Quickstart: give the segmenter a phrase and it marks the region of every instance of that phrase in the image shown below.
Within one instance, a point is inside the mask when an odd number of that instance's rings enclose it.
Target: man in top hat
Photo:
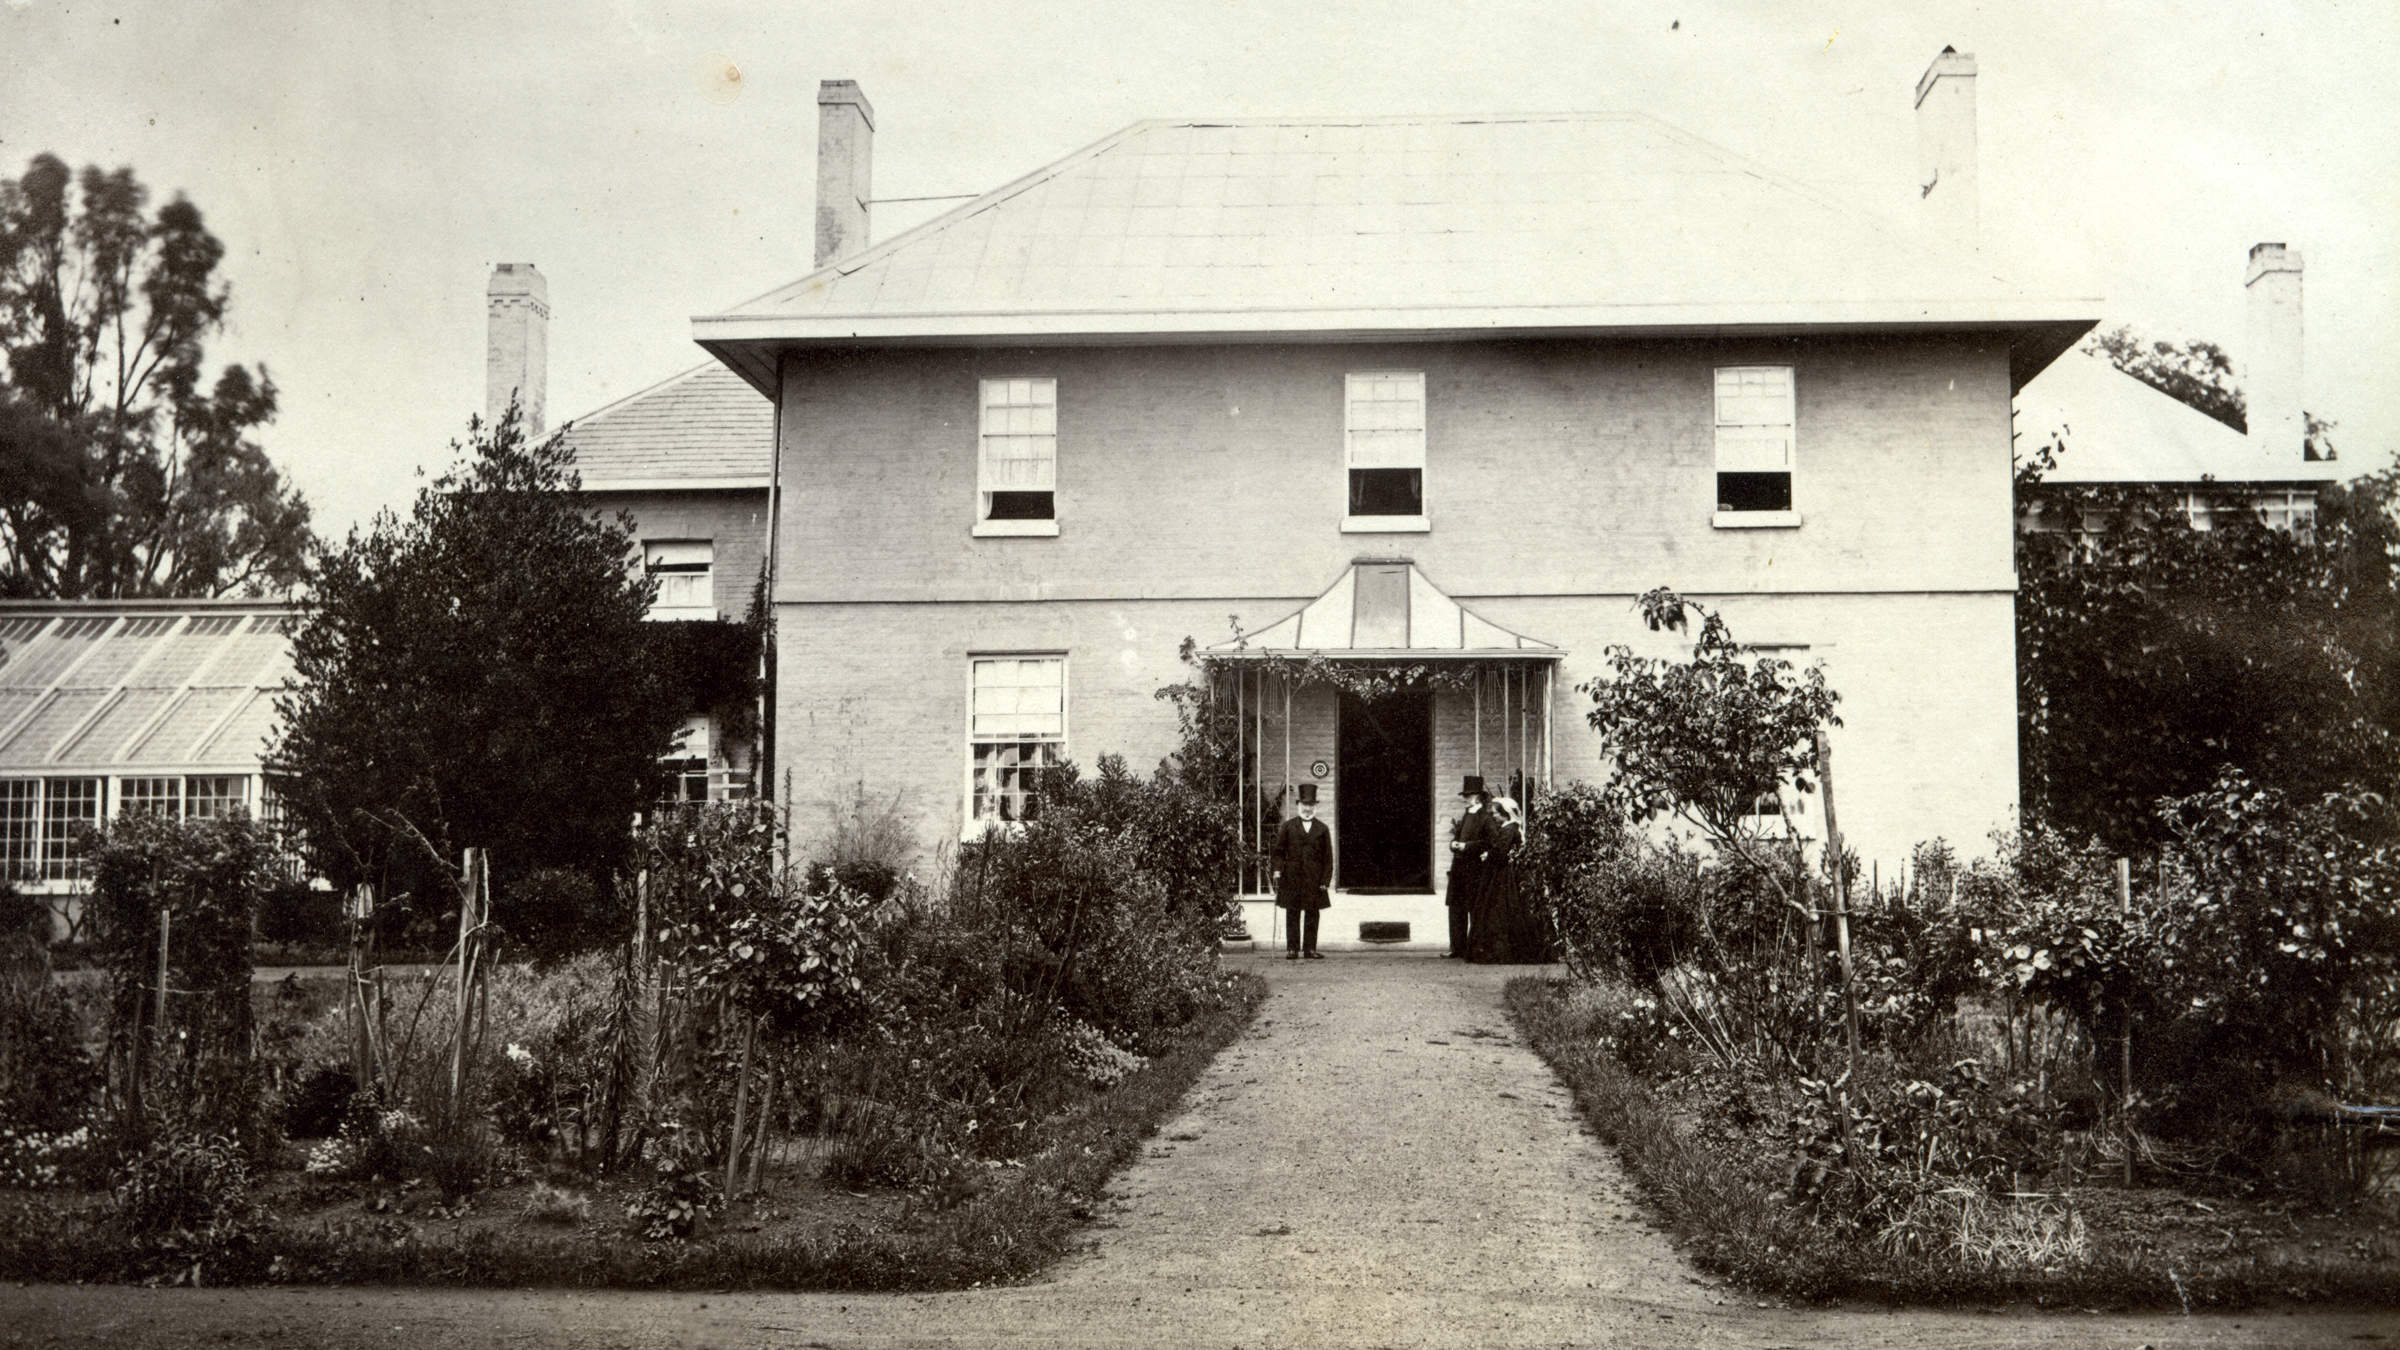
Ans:
[[[1321,912],[1329,906],[1329,888],[1333,873],[1333,848],[1329,826],[1317,819],[1317,785],[1305,782],[1297,787],[1296,816],[1281,824],[1272,852],[1278,906],[1286,911],[1287,960],[1321,959],[1317,946]]]
[[[1484,866],[1496,828],[1487,806],[1490,796],[1480,775],[1465,775],[1459,795],[1468,802],[1465,813],[1453,822],[1450,846],[1452,854],[1445,899],[1448,912],[1450,951],[1444,955],[1464,959],[1472,943],[1471,919],[1484,879]]]

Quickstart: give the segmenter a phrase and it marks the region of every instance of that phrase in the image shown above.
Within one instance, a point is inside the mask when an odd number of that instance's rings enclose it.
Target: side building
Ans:
[[[2193,528],[2210,529],[2222,510],[2254,511],[2276,528],[2305,528],[2314,517],[2319,492],[2338,479],[2337,468],[2307,433],[2304,393],[2303,261],[2299,253],[2278,242],[2263,242],[2250,249],[2244,268],[2246,327],[2240,383],[2246,404],[2244,426],[2233,426],[2116,367],[2105,354],[2086,348],[2067,354],[2026,385],[2017,399],[2017,442],[2020,461],[2047,449],[2054,461],[2018,502],[2021,529],[2073,531],[2094,523],[2068,517],[2058,500],[2060,488],[2148,486],[2176,493]]]
[[[592,506],[634,519],[640,555],[627,560],[658,580],[658,593],[648,617],[661,626],[654,636],[681,681],[687,716],[672,763],[671,800],[689,802],[745,797],[758,788],[762,737],[758,650],[749,622],[764,579],[774,406],[735,374],[712,360],[574,419],[560,429]],[[496,420],[516,398],[532,436],[544,434],[549,308],[546,280],[531,263],[498,264],[487,285],[486,420]]]
[[[65,932],[73,931],[86,878],[82,832],[127,813],[146,812],[181,818],[215,817],[239,810],[274,822],[281,808],[264,760],[274,723],[274,697],[290,673],[288,604],[270,600],[57,601],[0,600],[0,878],[22,892],[50,898]]]

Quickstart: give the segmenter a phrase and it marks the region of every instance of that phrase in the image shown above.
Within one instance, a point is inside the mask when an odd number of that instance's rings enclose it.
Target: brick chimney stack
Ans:
[[[528,437],[539,437],[545,430],[548,307],[546,281],[531,263],[503,263],[496,265],[487,287],[487,423],[496,424],[514,395],[520,405]]]
[[[814,265],[818,270],[868,247],[870,205],[873,110],[856,82],[845,80],[821,81],[818,100],[820,110],[817,167]]]
[[[1979,211],[1977,169],[1976,67],[1974,57],[1946,46],[1917,82],[1915,102],[1920,156],[1919,185],[1926,229],[1936,240],[1972,251],[1979,248]]]
[[[2298,462],[2306,456],[2303,374],[2303,264],[2301,255],[2280,242],[2261,242],[2249,251],[2245,277],[2247,300],[2247,334],[2243,379],[2249,440],[2263,458],[2279,462]]]

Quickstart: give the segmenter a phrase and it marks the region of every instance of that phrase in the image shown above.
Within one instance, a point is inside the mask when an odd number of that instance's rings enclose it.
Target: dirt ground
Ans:
[[[920,1296],[664,1294],[331,1289],[169,1290],[0,1286],[0,1345],[148,1347],[239,1343],[342,1347],[663,1346],[1642,1346],[1859,1347],[2364,1345],[2400,1339],[2400,1320],[2387,1313],[2300,1311],[2193,1317],[1792,1308],[1764,1304],[1696,1275],[1648,1223],[1615,1159],[1582,1129],[1564,1091],[1514,1035],[1498,1006],[1501,983],[1524,969],[1474,967],[1418,955],[1337,954],[1319,963],[1255,962],[1275,988],[1255,1027],[1203,1075],[1187,1105],[1116,1184],[1087,1251],[1029,1285]]]

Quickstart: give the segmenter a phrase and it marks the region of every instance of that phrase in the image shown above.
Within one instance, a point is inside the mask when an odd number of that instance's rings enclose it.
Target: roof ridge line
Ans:
[[[1138,126],[1227,127],[1285,125],[1340,126],[1395,125],[1418,123],[1475,124],[1544,121],[1609,120],[1648,116],[1633,109],[1595,109],[1591,110],[1530,110],[1499,112],[1415,113],[1368,115],[1314,114],[1285,114],[1224,117],[1172,117],[1144,119]]]

